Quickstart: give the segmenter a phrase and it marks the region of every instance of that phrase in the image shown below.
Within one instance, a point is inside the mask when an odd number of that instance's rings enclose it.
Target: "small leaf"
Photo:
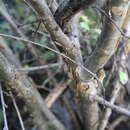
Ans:
[[[81,21],[87,24],[91,25],[95,24],[95,21],[90,20],[86,17],[88,16],[84,16],[84,15],[80,17]]]
[[[90,29],[89,25],[83,22],[81,22],[80,25],[81,28],[86,30],[90,30]]]
[[[101,29],[96,28],[95,31],[96,32],[94,33],[101,34]]]
[[[35,16],[34,15],[30,15],[28,18],[28,21],[34,21],[35,20]]]
[[[43,54],[46,59],[50,59],[55,57],[55,53],[50,51],[47,51],[47,52]]]
[[[124,85],[127,83],[128,79],[128,75],[126,71],[122,69],[120,69],[119,72],[119,76],[120,82]]]

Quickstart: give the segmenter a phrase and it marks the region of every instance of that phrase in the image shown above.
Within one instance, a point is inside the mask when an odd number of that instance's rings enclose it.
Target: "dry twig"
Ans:
[[[17,105],[14,97],[12,93],[13,92],[10,92],[10,96],[13,102],[14,107],[15,107],[18,117],[18,119],[19,119],[22,130],[25,130],[24,124],[22,118],[21,114],[20,113],[19,109]]]
[[[5,107],[5,103],[3,93],[2,87],[0,82],[0,93],[2,106],[3,113],[4,119],[4,126],[3,130],[9,130],[7,120],[6,112]]]

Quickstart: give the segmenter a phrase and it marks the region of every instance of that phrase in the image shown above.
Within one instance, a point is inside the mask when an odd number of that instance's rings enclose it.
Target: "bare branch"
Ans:
[[[58,6],[58,2],[57,4],[56,0],[46,0],[47,3],[53,14],[55,12]]]
[[[110,125],[108,129],[109,130],[114,130],[116,126],[120,124],[122,121],[127,122],[128,119],[129,121],[129,118],[123,115],[113,121]]]
[[[110,116],[112,112],[113,111],[109,108],[108,107],[105,111],[105,112],[103,116],[104,116],[100,124],[99,129],[100,130],[104,130],[106,127]],[[110,101],[111,104],[114,104],[115,101],[117,96],[118,96],[118,92],[119,92],[122,86],[120,86],[122,85],[117,82],[117,84],[115,86],[113,91],[112,92],[111,98]]]
[[[18,116],[18,120],[19,119],[22,130],[25,130],[24,124],[22,118],[22,117],[20,113],[19,109],[17,105],[14,97],[11,91],[10,94],[10,95],[13,102],[13,104],[16,110]]]
[[[59,97],[60,97],[67,87],[67,86],[70,82],[70,79],[68,82],[63,84],[64,83],[59,84],[58,87],[54,88],[50,93],[45,100],[45,102],[48,108],[52,108],[51,107]]]
[[[128,110],[126,109],[113,104],[103,99],[102,97],[90,95],[90,99],[92,99],[105,106],[110,108],[115,111],[126,116],[130,117],[130,110]]]
[[[0,83],[0,93],[2,106],[3,113],[4,119],[4,126],[3,130],[9,130],[8,127],[7,119],[6,115],[5,104],[3,93],[2,86],[1,85],[1,81]]]
[[[28,40],[21,37],[11,36],[13,35],[1,34],[0,32],[0,36],[5,37],[11,38],[17,40],[26,42],[28,44],[33,44],[37,46],[45,48],[51,51],[55,52],[55,53],[60,55],[67,59],[76,65],[80,66],[84,71],[89,73],[94,77],[100,82],[100,78],[99,80],[98,77],[95,75],[97,74],[95,74],[90,71],[85,67],[81,64],[76,62],[76,61],[62,53],[60,53],[60,52],[53,49],[45,45],[41,44]]]
[[[110,58],[115,52],[119,44],[120,39],[121,41],[122,36],[121,36],[119,31],[114,28],[116,27],[113,27],[113,23],[112,25],[108,20],[106,22],[106,26],[104,31],[102,32],[101,36],[101,38],[104,33],[105,35],[105,37],[103,37],[102,41],[100,41],[101,39],[98,41],[100,42],[97,47],[93,53],[86,62],[85,65],[86,67],[94,73],[95,73],[100,69],[104,67],[104,66]],[[119,28],[122,28],[125,18],[127,15],[127,14],[129,7],[128,1],[121,1],[119,0],[117,2],[120,4],[116,5],[111,5],[113,6],[112,10],[113,16],[113,18],[116,24]],[[86,74],[86,78],[88,79],[92,79],[91,78],[90,74]],[[118,11],[116,12],[117,8],[120,12],[120,15]]]
[[[107,108],[104,114],[104,116],[100,124],[101,124],[99,129],[102,130],[104,130],[106,127],[110,116],[112,112],[111,109]],[[114,87],[114,90],[112,91],[111,100],[110,98],[110,103],[114,104],[115,101],[122,86],[119,81],[117,81]],[[125,66],[127,61],[126,60],[126,55],[124,59],[124,57],[125,53],[124,55],[125,52],[122,52],[119,65],[119,71],[120,69],[124,69],[125,68],[126,70],[126,66]],[[129,25],[129,23],[125,22],[128,20],[125,20],[129,18],[128,17],[129,13],[128,13],[130,9],[130,8],[129,8],[126,16],[124,21],[123,26],[125,24],[126,27],[129,26]],[[128,28],[127,33],[125,34],[130,35],[129,28],[129,27]]]
[[[64,49],[72,55],[72,54],[75,55],[76,48],[73,45],[72,41],[69,40],[69,39],[62,31],[55,21],[53,16],[46,3],[45,0],[36,0],[38,1],[32,0],[27,0],[29,4],[30,3],[38,13],[41,18],[43,18],[43,22],[46,28],[50,33],[53,40],[54,41],[56,41],[64,47]]]
[[[38,66],[25,68],[17,68],[18,71],[32,71],[44,69],[51,68],[64,65],[64,63],[53,63],[55,64],[50,64]]]
[[[43,121],[51,122],[52,126],[57,128],[57,130],[65,130],[64,126],[62,125],[50,111],[46,106],[42,98],[36,89],[37,88],[33,88],[32,84],[28,81],[26,77],[19,74],[15,69],[13,65],[10,65],[10,64],[2,54],[0,52],[0,76],[3,81],[5,81],[6,85],[10,87],[13,91],[17,92],[18,96],[22,98],[25,102],[27,104],[28,108],[32,113],[34,121],[36,125],[39,129],[40,130],[46,129],[47,130],[47,126],[45,126],[49,124],[44,125]]]

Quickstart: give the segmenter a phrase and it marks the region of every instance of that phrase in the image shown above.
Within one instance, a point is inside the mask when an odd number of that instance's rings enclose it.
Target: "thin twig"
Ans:
[[[77,117],[74,110],[69,101],[65,96],[64,94],[62,97],[62,99],[64,104],[68,112],[71,117],[72,121],[74,124],[76,128],[74,129],[76,130],[80,130],[81,129],[80,122],[77,118]]]
[[[130,110],[123,108],[119,106],[113,104],[109,102],[101,97],[97,95],[97,96],[90,95],[90,99],[97,101],[99,104],[105,105],[105,106],[110,108],[115,111],[126,116],[130,117]]]
[[[121,123],[122,121],[126,122],[129,118],[123,115],[119,117],[112,122],[108,128],[108,130],[115,130],[115,127]]]
[[[5,37],[6,37],[17,40],[26,42],[28,45],[29,43],[34,45],[37,46],[45,48],[56,53],[57,54],[58,54],[69,60],[73,63],[79,66],[85,70],[87,72],[97,79],[99,82],[99,83],[103,84],[99,81],[101,80],[95,75],[97,74],[95,74],[91,71],[85,67],[81,64],[77,63],[76,61],[62,53],[58,51],[56,51],[56,50],[49,47],[45,45],[37,43],[38,42],[35,42],[25,39],[24,38],[11,35],[3,34],[0,33],[0,36]]]
[[[46,32],[37,31],[37,35],[38,34],[48,37],[46,38],[50,38],[50,35]],[[28,28],[33,32],[35,32],[35,29],[33,28]]]
[[[107,17],[110,21],[116,28],[121,34],[121,35],[127,39],[130,39],[130,36],[128,36],[124,33],[120,27],[118,27],[118,26],[115,22],[104,10],[97,6],[93,6],[93,8],[97,9],[98,11],[102,13],[105,17]],[[130,3],[130,2],[128,3],[129,5]]]
[[[25,4],[31,9],[32,9],[33,12],[38,15],[38,14],[32,6],[25,0],[24,0]]]
[[[44,86],[52,79],[53,79],[54,76],[58,73],[59,73],[60,68],[55,71],[57,72],[55,72],[51,75],[44,81],[42,85]]]
[[[40,20],[36,29],[33,33],[32,36],[35,37],[37,33],[37,31],[38,31],[41,24],[42,23],[41,20]]]
[[[38,66],[26,68],[18,68],[15,70],[22,71],[34,71],[38,70],[51,68],[64,65],[64,63],[53,63],[55,64],[50,64]]]
[[[103,119],[102,120],[100,124],[99,130],[105,130],[106,127],[110,116],[112,112],[113,111],[109,108],[106,108]],[[115,86],[113,91],[112,92],[110,102],[112,104],[114,104],[115,101],[122,86],[121,85],[118,81]]]
[[[109,73],[107,80],[105,82],[104,87],[106,88],[110,82],[111,79],[114,72],[116,68],[116,63],[115,54],[114,57],[114,62],[112,66],[112,68]]]
[[[59,86],[58,84],[58,87],[54,88],[50,93],[45,100],[45,102],[48,108],[52,108],[51,107],[55,102],[61,95],[65,90],[70,82],[70,81],[71,80],[67,81],[68,82],[63,84],[62,82]]]
[[[21,114],[20,113],[19,109],[17,105],[14,97],[11,91],[10,94],[12,101],[17,113],[20,123],[22,130],[25,130],[24,124],[22,118]]]
[[[3,113],[4,119],[4,126],[3,130],[9,130],[8,127],[7,119],[6,115],[5,104],[3,93],[2,87],[0,82],[0,91],[1,101]]]
[[[38,19],[36,20],[22,24],[19,24],[17,25],[19,29],[20,28],[28,25],[31,25],[40,21],[40,19]]]

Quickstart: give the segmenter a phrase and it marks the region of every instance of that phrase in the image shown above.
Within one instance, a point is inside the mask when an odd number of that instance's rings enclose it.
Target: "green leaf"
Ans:
[[[50,51],[48,51],[43,54],[46,59],[50,59],[55,57],[55,53]]]
[[[100,34],[101,33],[101,29],[96,28],[95,31],[95,33]]]
[[[92,46],[96,46],[96,41],[98,40],[94,39],[91,39],[90,42],[91,47]]]
[[[86,30],[90,30],[90,29],[89,25],[83,22],[81,22],[80,25],[81,28]]]
[[[30,15],[28,18],[28,21],[34,21],[35,20],[35,16],[34,15]]]
[[[127,83],[128,79],[128,75],[126,71],[122,69],[120,69],[119,72],[119,77],[120,81],[123,85]]]
[[[95,24],[95,22],[91,20],[88,19],[87,16],[82,15],[80,18],[81,20],[82,21],[89,25],[91,25]]]

